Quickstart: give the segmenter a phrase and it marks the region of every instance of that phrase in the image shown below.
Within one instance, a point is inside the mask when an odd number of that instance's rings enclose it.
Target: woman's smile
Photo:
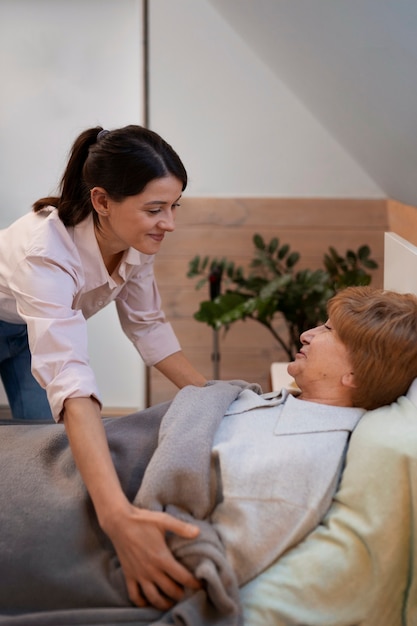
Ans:
[[[145,254],[152,255],[157,253],[166,233],[175,231],[175,212],[182,194],[182,182],[171,174],[164,177],[152,180],[141,193],[127,197],[120,201],[115,201],[110,198],[104,189],[96,188],[92,190],[100,225],[96,232],[97,239],[103,256],[113,255],[131,247]]]

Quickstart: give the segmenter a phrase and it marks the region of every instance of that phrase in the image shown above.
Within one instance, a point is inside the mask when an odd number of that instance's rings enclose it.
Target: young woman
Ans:
[[[129,126],[108,132],[99,127],[86,130],[75,141],[61,183],[60,196],[42,198],[34,204],[33,210],[0,233],[0,371],[14,418],[26,419],[53,418],[64,423],[76,462],[91,496],[101,525],[113,541],[120,558],[132,599],[139,604],[143,601],[137,589],[137,571],[141,572],[140,581],[148,597],[152,598],[152,580],[156,580],[168,597],[176,598],[183,590],[176,584],[196,586],[193,577],[173,559],[165,546],[164,535],[167,530],[187,535],[197,530],[170,517],[141,511],[129,504],[119,485],[102,425],[100,395],[88,358],[86,320],[112,301],[116,302],[120,323],[148,366],[154,366],[180,388],[189,383],[200,387],[205,381],[184,356],[170,324],[165,320],[154,276],[153,262],[166,234],[174,231],[176,209],[187,183],[187,174],[177,154],[158,134],[139,126]]]

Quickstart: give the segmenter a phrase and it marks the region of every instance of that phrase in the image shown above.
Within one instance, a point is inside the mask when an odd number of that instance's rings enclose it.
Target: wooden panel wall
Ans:
[[[380,287],[383,283],[383,233],[388,229],[386,200],[249,198],[184,198],[178,211],[176,231],[167,236],[156,260],[156,274],[165,312],[176,332],[185,353],[194,365],[208,378],[213,378],[213,365],[211,359],[214,332],[205,324],[195,321],[192,314],[198,310],[200,301],[209,298],[207,289],[195,290],[195,281],[186,277],[189,260],[197,254],[229,258],[239,264],[246,265],[251,259],[253,250],[252,237],[257,231],[267,240],[275,236],[301,254],[299,269],[307,267],[314,269],[322,266],[323,255],[331,244],[343,254],[348,248],[356,249],[363,244],[368,244],[380,266],[375,274],[373,284]],[[252,320],[234,324],[227,334],[220,333],[220,378],[225,379],[240,378],[261,384],[264,391],[270,390],[269,372],[270,362],[286,359],[268,331]],[[176,391],[175,387],[152,367],[149,372],[149,403],[153,404],[172,398]]]

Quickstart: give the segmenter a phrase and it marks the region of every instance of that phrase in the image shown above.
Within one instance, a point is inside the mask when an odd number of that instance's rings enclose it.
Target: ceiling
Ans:
[[[417,206],[417,1],[408,0],[208,0],[211,4],[255,53],[297,96],[312,113],[335,137],[384,191],[388,197]]]

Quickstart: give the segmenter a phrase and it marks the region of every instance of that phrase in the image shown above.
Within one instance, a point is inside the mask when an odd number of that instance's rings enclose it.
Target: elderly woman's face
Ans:
[[[329,319],[327,323],[305,332],[301,336],[302,347],[292,363],[288,367],[288,373],[294,377],[299,387],[303,390],[307,387],[319,383],[326,383],[330,386],[340,384],[344,375],[353,375],[353,370],[347,348],[342,342]]]

